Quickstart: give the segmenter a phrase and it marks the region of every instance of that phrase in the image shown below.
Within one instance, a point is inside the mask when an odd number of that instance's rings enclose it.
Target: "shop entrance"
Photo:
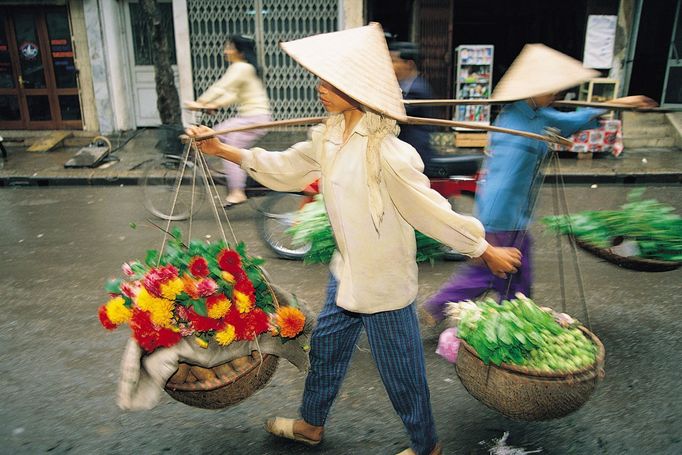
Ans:
[[[82,123],[77,76],[75,65],[68,11],[64,6],[44,7],[18,6],[0,8],[0,129],[81,129]]]

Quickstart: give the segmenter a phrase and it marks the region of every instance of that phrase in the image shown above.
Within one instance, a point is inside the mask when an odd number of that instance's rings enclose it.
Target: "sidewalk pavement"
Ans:
[[[111,138],[113,150],[103,164],[95,168],[65,168],[64,163],[76,154],[81,147],[64,147],[48,152],[26,152],[29,144],[5,142],[9,160],[0,164],[0,187],[18,186],[79,185],[136,185],[143,174],[144,168],[164,153],[160,138],[160,129],[143,129],[118,138]],[[629,184],[668,183],[682,183],[682,150],[673,148],[626,149],[617,159],[611,156],[591,159],[560,158],[560,173],[565,183],[625,183]],[[291,132],[271,132],[262,139],[258,145],[270,150],[283,150],[295,142],[305,138],[305,130]],[[550,168],[546,174],[547,181],[556,181],[555,169]],[[468,149],[456,151],[464,153],[472,151]]]

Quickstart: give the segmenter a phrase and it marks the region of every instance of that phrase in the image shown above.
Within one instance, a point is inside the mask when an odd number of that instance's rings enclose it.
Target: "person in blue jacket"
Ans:
[[[420,58],[420,52],[417,44],[412,42],[391,41],[388,45],[394,70],[405,100],[424,99],[433,99],[432,90],[428,82],[419,72]],[[434,154],[430,141],[431,133],[435,131],[434,126],[401,124],[398,138],[413,146],[420,155],[426,168]],[[422,117],[434,117],[432,107],[424,105],[409,105],[405,106],[407,116]]]
[[[475,299],[490,290],[495,291],[501,300],[513,297],[517,291],[531,297],[532,277],[532,239],[528,232],[538,191],[542,178],[543,165],[548,155],[547,143],[527,138],[501,133],[491,133],[488,148],[490,154],[483,166],[483,177],[479,184],[476,197],[476,216],[484,225],[487,241],[494,246],[514,246],[522,252],[522,264],[515,274],[503,278],[492,275],[481,265],[471,265],[456,274],[433,296],[424,305],[426,322],[432,326],[443,319],[446,303]],[[525,47],[497,86],[492,98],[499,100],[517,100],[504,107],[494,122],[495,126],[541,134],[548,128],[556,128],[561,136],[567,137],[580,130],[598,127],[598,118],[606,112],[602,109],[586,108],[571,112],[562,112],[550,107],[559,92],[595,77],[598,73],[583,67],[582,63],[541,44],[532,44]],[[611,102],[638,108],[650,108],[657,104],[645,96],[630,96],[616,99]]]

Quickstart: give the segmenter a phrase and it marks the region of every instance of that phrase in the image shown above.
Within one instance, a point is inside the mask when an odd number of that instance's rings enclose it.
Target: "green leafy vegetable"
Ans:
[[[329,263],[336,248],[336,244],[325,207],[322,194],[315,195],[314,201],[307,204],[297,214],[294,224],[287,232],[292,238],[293,245],[301,247],[310,243],[311,248],[304,258],[305,263]],[[417,248],[416,261],[421,262],[433,262],[444,254],[444,247],[441,243],[417,231],[415,232]]]
[[[451,304],[451,316],[458,321],[458,336],[474,348],[484,363],[519,365],[546,372],[557,371],[571,371],[586,367],[594,363],[596,359],[596,346],[575,326],[562,327],[550,312],[542,309],[529,299],[519,295],[516,299],[503,301],[500,305],[491,298],[478,302],[463,302]]]
[[[644,189],[636,189],[629,193],[627,203],[621,206],[621,210],[585,211],[574,214],[543,217],[542,222],[552,229],[563,234],[572,234],[584,241],[601,248],[611,248],[617,240],[636,240],[642,258],[656,259],[677,262],[682,261],[682,218],[674,213],[674,208],[661,203],[654,199],[642,200]]]

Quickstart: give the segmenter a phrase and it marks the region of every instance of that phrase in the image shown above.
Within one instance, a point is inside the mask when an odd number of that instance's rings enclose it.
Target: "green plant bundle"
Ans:
[[[241,257],[241,266],[254,287],[255,297],[259,307],[265,311],[271,313],[275,311],[271,291],[260,268],[266,262],[261,258],[247,255],[246,246],[242,241],[233,247],[222,240],[210,243],[200,240],[193,240],[187,245],[183,242],[181,229],[175,226],[170,233],[163,254],[160,259],[158,250],[147,250],[144,262],[148,268],[155,267],[159,265],[174,265],[181,274],[186,272],[191,258],[196,257],[216,258],[221,251],[226,248],[233,248]],[[221,276],[221,271],[215,261],[211,260],[208,264],[209,270],[216,276]]]
[[[484,363],[499,365],[503,363],[523,366],[545,372],[569,372],[594,364],[596,357],[596,346],[575,326],[562,327],[554,318],[551,313],[540,308],[528,298],[520,297],[512,300],[506,300],[499,304],[490,298],[465,307],[461,312],[461,319],[458,325],[458,336],[472,346]]]
[[[674,208],[652,199],[642,200],[643,189],[635,189],[628,194],[628,202],[621,206],[621,210],[584,211],[575,214],[543,217],[542,222],[554,230],[564,234],[572,234],[584,241],[600,248],[610,248],[616,239],[637,241],[641,258],[665,260],[677,262],[682,261],[682,218],[674,212]]]
[[[293,226],[286,231],[292,237],[292,241],[295,246],[303,246],[311,243],[311,248],[304,258],[305,263],[329,263],[336,248],[336,244],[325,207],[322,194],[315,195],[314,201],[304,205],[295,218]],[[443,245],[437,241],[416,230],[417,254],[415,259],[419,262],[432,262],[443,255],[444,249]]]

